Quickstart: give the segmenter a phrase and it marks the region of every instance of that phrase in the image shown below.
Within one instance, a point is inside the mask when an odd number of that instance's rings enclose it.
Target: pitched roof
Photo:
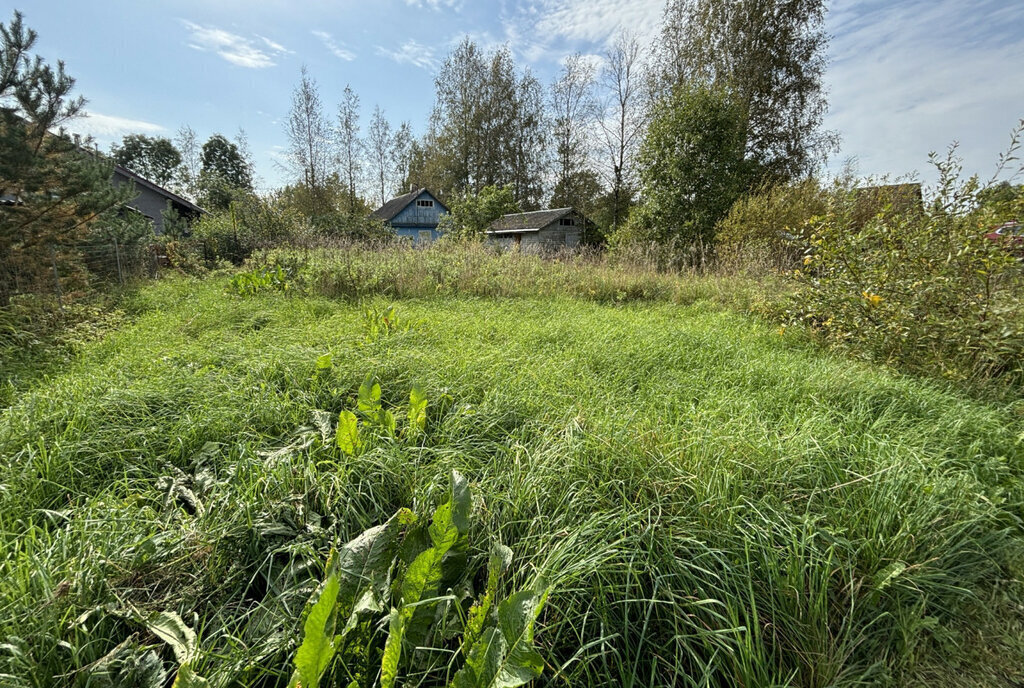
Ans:
[[[532,231],[538,231],[574,211],[571,207],[557,209],[543,210],[530,212],[509,214],[505,215],[491,223],[487,229],[487,233],[508,233]]]
[[[390,221],[423,193],[427,193],[443,208],[447,210],[446,206],[438,200],[436,196],[425,187],[419,189],[392,199],[376,210],[370,216],[371,218],[385,221]]]
[[[114,169],[115,175],[120,175],[132,181],[136,184],[150,189],[176,203],[183,206],[187,209],[198,214],[204,214],[207,212],[190,201],[152,182],[138,174],[120,165],[115,164]]]

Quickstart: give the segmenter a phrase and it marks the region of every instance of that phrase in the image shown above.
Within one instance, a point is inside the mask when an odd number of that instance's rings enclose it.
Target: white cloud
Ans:
[[[636,35],[644,44],[653,39],[659,31],[665,0],[540,0],[525,6],[519,6],[503,13],[501,19],[506,38],[516,52],[531,62],[558,58],[578,49],[595,49],[610,44],[618,34],[624,32]]]
[[[331,34],[325,31],[319,30],[314,30],[311,33],[320,40],[331,53],[340,59],[347,61],[355,60],[356,54],[336,42]]]
[[[861,173],[902,175],[918,169],[928,179],[935,177],[926,166],[929,151],[942,151],[955,140],[959,140],[966,171],[987,178],[994,170],[998,154],[1008,146],[1010,130],[1024,114],[1024,72],[1014,66],[1024,64],[1024,36],[1012,28],[1024,25],[1024,4],[1005,4],[997,0],[980,0],[968,7],[958,0],[912,0],[898,4],[868,0],[837,2],[828,20],[828,30],[835,35],[831,48],[832,62],[826,74],[832,108],[825,121],[826,127],[839,131],[843,138],[841,157],[856,156]]]
[[[87,112],[82,116],[67,123],[65,127],[68,131],[85,136],[91,136],[102,142],[107,142],[118,139],[129,133],[158,134],[165,132],[166,128],[158,124],[141,120],[137,120],[94,112]]]
[[[187,43],[189,47],[204,52],[213,52],[229,62],[238,66],[257,69],[274,66],[276,56],[289,52],[285,47],[263,36],[257,36],[260,42],[247,37],[214,27],[201,25],[187,20],[180,20],[191,34],[191,42]]]
[[[294,54],[294,51],[288,49],[279,43],[274,41],[269,38],[259,34],[254,34],[271,50],[278,53],[283,53]]]
[[[409,40],[396,50],[392,50],[381,46],[377,46],[377,54],[387,57],[400,64],[408,64],[431,71],[437,67],[437,61],[433,49],[423,45],[413,40]]]
[[[452,9],[458,11],[462,8],[463,0],[405,0],[406,5],[417,8],[428,8],[437,11],[443,8]]]
[[[927,155],[932,149],[941,151],[958,139],[967,172],[990,175],[1000,152],[1008,146],[1010,130],[1024,114],[1024,40],[1024,3],[1001,0],[902,0],[832,0],[825,26],[833,37],[830,49],[831,63],[825,74],[831,108],[824,125],[841,133],[844,147],[831,167],[837,171],[844,156],[856,156],[863,173],[900,175],[916,170],[926,173]],[[506,3],[500,17],[505,39],[519,56],[531,63],[554,63],[573,52],[600,53],[622,30],[637,35],[643,45],[651,45],[660,31],[665,0],[536,0]]]

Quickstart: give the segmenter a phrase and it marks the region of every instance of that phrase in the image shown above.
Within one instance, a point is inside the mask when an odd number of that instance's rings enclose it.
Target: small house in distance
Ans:
[[[428,243],[438,238],[440,234],[437,229],[441,215],[448,213],[448,209],[426,187],[392,199],[369,215],[373,219],[382,221],[394,229],[398,237],[408,237],[415,243]]]
[[[572,208],[555,209],[511,214],[505,215],[493,222],[486,231],[488,243],[497,244],[504,249],[535,253],[553,252],[563,248],[574,248],[579,245],[587,219]]]
[[[113,185],[133,184],[137,195],[126,204],[152,221],[155,234],[159,235],[164,233],[163,211],[169,206],[190,224],[206,212],[198,206],[186,199],[119,165],[115,165],[112,180]]]

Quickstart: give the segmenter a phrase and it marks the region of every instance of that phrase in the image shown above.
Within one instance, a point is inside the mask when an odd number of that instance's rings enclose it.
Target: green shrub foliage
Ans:
[[[1024,375],[1024,284],[1020,259],[1009,246],[986,238],[984,234],[1015,210],[1011,204],[994,205],[979,203],[980,185],[976,176],[963,181],[954,147],[945,158],[931,157],[940,177],[935,200],[916,208],[898,197],[879,204],[866,203],[864,192],[848,191],[831,197],[827,211],[808,220],[809,246],[797,278],[808,287],[800,298],[797,313],[831,341],[847,345],[864,354],[911,369],[962,381],[1003,374]]]

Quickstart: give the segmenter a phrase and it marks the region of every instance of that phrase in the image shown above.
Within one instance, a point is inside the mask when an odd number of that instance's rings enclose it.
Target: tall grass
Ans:
[[[391,298],[433,297],[438,295],[501,298],[535,298],[570,296],[601,303],[623,303],[633,301],[665,301],[683,305],[707,299],[743,309],[764,298],[764,292],[778,291],[775,297],[793,288],[764,265],[713,263],[711,254],[693,261],[693,266],[682,271],[661,269],[665,258],[656,247],[626,247],[614,254],[592,251],[570,251],[544,257],[516,252],[502,252],[486,245],[469,242],[443,241],[423,250],[398,242],[371,246],[364,244],[339,244],[332,247],[271,249],[254,253],[248,264],[256,269],[285,269],[302,291],[335,299],[380,295]]]
[[[61,374],[37,383],[0,415],[0,636],[0,676],[14,686],[102,685],[98,666],[119,646],[154,652],[168,669],[175,657],[136,619],[171,610],[197,631],[200,651],[193,668],[215,685],[284,686],[301,632],[301,610],[321,575],[327,552],[405,507],[425,516],[446,498],[452,469],[468,477],[480,499],[466,560],[469,580],[481,585],[490,541],[515,551],[507,593],[540,571],[555,573],[555,587],[539,620],[536,641],[545,662],[541,684],[599,686],[702,686],[1011,685],[1022,680],[1024,406],[1019,402],[983,402],[942,387],[823,354],[797,338],[709,304],[723,297],[713,280],[673,287],[653,273],[588,278],[570,262],[536,277],[538,298],[479,298],[515,296],[504,274],[526,280],[534,268],[525,257],[501,257],[503,273],[449,264],[437,252],[394,251],[375,268],[354,252],[350,264],[295,276],[325,295],[360,296],[359,283],[396,298],[401,327],[372,330],[360,302],[274,292],[241,299],[226,294],[227,280],[175,281],[146,288],[126,305],[137,321],[113,336],[84,346],[81,358]],[[325,440],[318,425],[356,407],[357,388],[368,372],[378,376],[385,407],[402,407],[415,384],[429,398],[424,434],[374,442],[352,457]],[[670,289],[669,302],[587,297],[591,288],[613,294],[617,279]],[[433,675],[405,675],[403,685],[436,685]],[[451,277],[428,282],[431,269]]]

